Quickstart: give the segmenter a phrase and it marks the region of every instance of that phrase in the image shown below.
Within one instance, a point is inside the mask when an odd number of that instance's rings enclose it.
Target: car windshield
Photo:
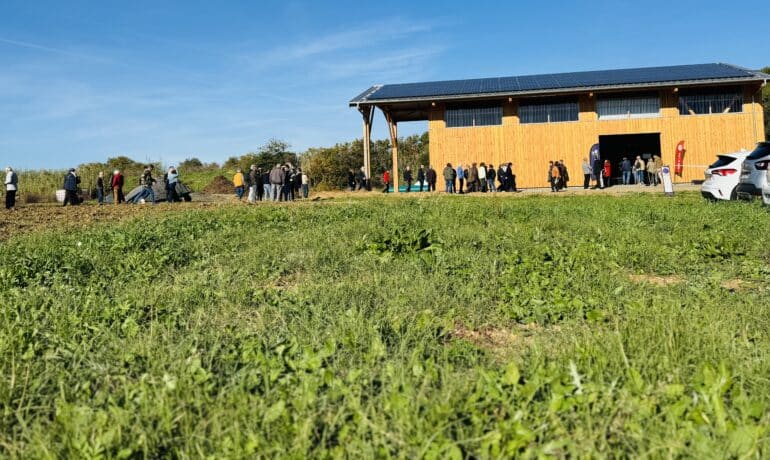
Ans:
[[[749,160],[757,160],[766,156],[770,156],[770,143],[766,142],[758,144],[756,148],[747,158]]]
[[[720,155],[715,163],[711,164],[708,168],[717,168],[721,167],[726,166],[735,161],[735,158],[727,156],[724,156]]]

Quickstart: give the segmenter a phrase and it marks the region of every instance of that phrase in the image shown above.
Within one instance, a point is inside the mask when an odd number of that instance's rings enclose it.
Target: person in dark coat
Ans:
[[[421,165],[420,166],[417,173],[417,180],[419,184],[419,191],[422,192],[423,190],[423,183],[425,182],[426,178],[424,167],[425,166]]]
[[[596,182],[594,187],[591,188],[595,189],[598,188],[603,190],[604,186],[602,175],[603,176],[604,165],[602,161],[599,157],[595,157],[593,164],[593,177],[595,178]]]
[[[428,185],[428,190],[429,192],[433,191],[434,192],[436,191],[437,173],[435,169],[430,166],[429,167],[426,173],[426,178]]]
[[[518,192],[516,182],[516,176],[514,173],[512,166],[512,162],[509,162],[507,166],[507,171],[506,171],[508,186],[508,190],[514,192]]]
[[[570,179],[569,177],[569,173],[565,163],[564,160],[559,160],[558,165],[559,163],[561,175],[563,188],[566,189],[568,188],[568,183]]]
[[[96,183],[96,189],[98,205],[102,205],[104,201],[105,192],[104,177],[104,172],[100,171],[97,178]]]
[[[264,186],[265,174],[261,168],[257,168],[254,180],[255,188],[255,197],[256,201],[263,201],[264,197]]]
[[[355,173],[353,169],[349,169],[347,175],[347,181],[350,191],[355,191],[356,189],[356,178]]]
[[[78,186],[81,180],[77,175],[75,169],[71,168],[68,172],[64,179],[63,187],[65,191],[65,196],[63,206],[65,206],[69,203],[70,205],[74,206],[79,204],[79,199],[77,195],[78,190]]]
[[[410,192],[413,180],[413,177],[411,169],[408,165],[406,168],[404,172],[404,180],[406,184],[406,192]]]

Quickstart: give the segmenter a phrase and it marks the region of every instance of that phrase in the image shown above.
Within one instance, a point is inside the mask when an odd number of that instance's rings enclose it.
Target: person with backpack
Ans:
[[[63,204],[65,208],[68,203],[72,206],[75,206],[79,204],[78,190],[78,186],[81,181],[80,177],[78,177],[74,168],[70,168],[67,174],[64,179],[63,187],[65,191],[65,196]]]
[[[18,177],[17,175],[10,166],[5,168],[6,173],[4,182],[6,195],[5,198],[5,206],[7,210],[11,211],[15,210],[16,195],[18,190]]]
[[[151,202],[155,205],[156,199],[153,186],[157,181],[152,177],[153,165],[147,165],[140,177],[140,183],[142,190],[134,197],[133,202],[134,204],[138,204],[144,199],[150,198]]]

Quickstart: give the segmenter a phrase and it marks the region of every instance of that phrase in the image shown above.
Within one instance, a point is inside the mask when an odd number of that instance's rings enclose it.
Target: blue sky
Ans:
[[[753,68],[770,65],[765,2],[536,2],[400,1],[379,2],[343,1],[136,1],[126,2],[2,0],[0,10],[0,163],[22,168],[61,168],[122,155],[172,164],[192,156],[216,162],[257,149],[271,138],[286,140],[299,152],[361,137],[361,117],[346,102],[373,84],[709,62],[727,62]],[[400,124],[400,135],[427,130],[427,123]],[[378,139],[388,136],[384,120],[378,112],[373,135]]]

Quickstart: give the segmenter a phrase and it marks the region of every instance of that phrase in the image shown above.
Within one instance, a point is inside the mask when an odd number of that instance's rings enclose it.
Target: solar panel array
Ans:
[[[355,99],[351,103],[392,99],[401,99],[465,95],[525,92],[569,89],[574,88],[612,86],[705,80],[745,78],[758,78],[754,73],[738,67],[727,64],[698,64],[690,65],[595,71],[508,77],[386,85],[372,88]]]

